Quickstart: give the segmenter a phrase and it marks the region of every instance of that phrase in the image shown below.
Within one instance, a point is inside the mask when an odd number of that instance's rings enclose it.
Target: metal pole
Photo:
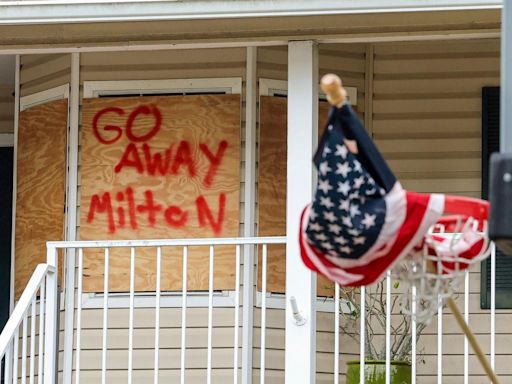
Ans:
[[[500,153],[512,153],[512,73],[507,66],[512,64],[512,49],[507,45],[512,44],[512,6],[509,1],[503,1],[502,16],[501,52],[501,89],[500,122]]]

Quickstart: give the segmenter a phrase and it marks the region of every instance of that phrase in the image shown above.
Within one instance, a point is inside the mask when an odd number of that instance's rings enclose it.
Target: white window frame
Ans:
[[[146,95],[179,94],[187,95],[210,93],[241,94],[242,90],[242,77],[229,77],[225,78],[204,78],[182,79],[147,80],[83,81],[83,98],[94,98],[126,95],[127,97],[135,95],[142,96]],[[213,292],[213,307],[235,307],[235,290],[224,290]],[[173,291],[171,292],[161,292],[160,307],[171,308],[182,308],[182,291]],[[104,304],[104,293],[82,293],[82,309],[102,309]],[[208,307],[208,292],[200,291],[187,291],[187,307]],[[109,308],[130,308],[129,292],[109,293]],[[135,293],[134,307],[139,308],[154,308],[156,304],[154,292]]]
[[[19,113],[32,107],[54,101],[58,100],[67,99],[68,101],[67,127],[66,142],[66,168],[68,163],[69,143],[68,144],[69,132],[69,106],[70,84],[66,82],[66,84],[31,94],[26,96],[20,97],[19,102]],[[60,305],[60,311],[64,310],[65,304],[65,292],[62,288],[59,301]],[[66,174],[66,183],[65,188],[68,192],[68,177]],[[65,277],[64,273],[64,278],[61,284],[63,288],[66,286]],[[12,260],[14,260],[15,254],[14,255],[15,249],[13,246],[12,253]],[[65,225],[67,225],[67,216],[65,216],[64,221]],[[13,283],[14,285],[15,277],[15,273],[10,279],[13,279]],[[13,141],[14,143],[14,135],[12,135]],[[13,228],[15,228],[15,224],[13,222]],[[12,236],[15,236],[14,230]],[[15,158],[14,161],[18,161]]]
[[[20,97],[20,112],[34,106],[39,105],[53,101],[63,99],[69,99],[69,92],[70,86],[68,82],[66,84],[56,87],[42,91],[26,96]]]
[[[84,98],[94,98],[104,96],[134,95],[132,94],[147,95],[155,95],[169,93],[181,93],[185,94],[204,93],[217,93],[224,92],[227,94],[241,94],[242,86],[242,78],[235,77],[229,78],[176,79],[158,80],[131,80],[127,81],[123,80],[115,81],[84,81],[83,88],[83,94]]]
[[[287,87],[287,80],[280,80],[264,78],[259,78],[259,96],[285,96],[288,94]],[[343,86],[347,93],[347,100],[349,104],[353,106],[357,106],[357,87]],[[322,100],[326,100],[326,95],[320,91],[319,94],[319,98]]]
[[[287,96],[287,81],[283,80],[270,79],[266,78],[259,78],[259,96]],[[286,309],[286,294],[282,293],[274,293],[266,292],[266,307],[273,309]],[[321,297],[317,297],[317,312],[329,312],[333,313],[335,309],[334,298],[319,296]],[[347,91],[348,99],[350,104],[353,105],[351,100],[355,100],[357,103],[357,88],[353,87],[344,87]],[[340,298],[340,306],[344,313],[348,314],[352,313],[351,307],[348,301]],[[256,307],[261,307],[262,303],[262,293],[256,289]],[[325,100],[325,94],[320,92],[319,98]]]

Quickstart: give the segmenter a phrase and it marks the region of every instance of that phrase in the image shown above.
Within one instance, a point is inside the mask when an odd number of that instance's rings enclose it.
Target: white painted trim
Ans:
[[[129,248],[134,247],[138,248],[151,247],[201,246],[240,245],[286,244],[286,237],[282,236],[270,236],[268,237],[236,237],[230,238],[226,237],[208,238],[193,238],[171,239],[125,240],[72,241],[48,241],[46,246],[60,249],[72,248],[76,249],[81,248]]]
[[[213,307],[235,307],[235,291],[215,291],[213,294]],[[161,308],[182,308],[182,291],[178,292],[161,292],[160,305]],[[104,294],[100,293],[82,293],[82,309],[99,309],[103,308]],[[187,292],[187,308],[193,307],[196,308],[208,308],[208,293],[198,292]],[[127,293],[109,293],[109,309],[114,308],[130,308],[130,295],[128,291]],[[134,304],[134,308],[155,308],[156,302],[155,294],[139,293],[135,293]]]
[[[256,152],[257,130],[256,126],[257,116],[257,47],[247,47],[246,52],[246,105],[245,128],[245,171],[244,180],[245,184],[244,207],[244,236],[251,237],[255,235],[256,212],[255,213],[256,191]],[[254,274],[255,266],[254,247],[246,246],[243,251],[243,282],[244,280],[242,319],[243,317],[242,332],[242,383],[249,384],[252,382],[253,350],[253,322],[254,300]]]
[[[230,94],[240,94],[242,89],[242,79],[237,77],[228,78],[210,78],[188,79],[150,80],[130,80],[108,81],[84,81],[83,88],[83,98],[92,98],[102,96],[130,94],[156,94],[168,93],[211,92],[224,92]]]
[[[98,22],[121,21],[187,20],[230,18],[309,16],[314,15],[325,15],[367,13],[400,12],[479,9],[496,9],[501,7],[501,1],[491,0],[397,0],[390,1],[372,0],[353,0],[340,2],[339,0],[264,0],[242,1],[208,0],[184,1],[169,0],[149,1],[98,1],[30,1],[0,1],[0,24],[68,23],[77,22]]]
[[[0,55],[35,54],[71,53],[78,52],[82,53],[91,52],[147,51],[223,48],[236,48],[278,46],[286,45],[289,41],[282,38],[275,38],[267,40],[243,40],[216,42],[192,42],[184,41],[173,43],[166,43],[156,42],[152,44],[142,44],[126,43],[107,45],[98,45],[58,47],[16,48],[0,47]],[[371,33],[353,34],[346,36],[335,35],[331,36],[313,36],[319,44],[362,43],[393,42],[455,40],[482,39],[493,39],[500,38],[500,31],[476,30],[478,31],[440,31],[432,33],[418,32],[388,33]]]
[[[297,236],[300,225],[300,216],[303,208],[312,201],[315,178],[312,160],[318,139],[318,86],[319,82],[318,57],[318,45],[311,41],[295,41],[288,44],[288,88],[287,173],[287,195],[295,198],[286,200],[286,294],[287,300],[285,320],[285,384],[306,384],[315,383],[316,375],[316,273],[307,269],[299,256],[300,252]],[[306,320],[304,325],[297,325],[291,306],[287,304],[291,297],[295,298],[299,309]]]
[[[280,80],[264,78],[259,78],[259,96],[268,96],[283,95],[281,96],[287,95],[288,82],[285,80]]]
[[[78,158],[79,114],[80,102],[79,98],[80,84],[79,74],[80,70],[80,53],[71,53],[71,85],[68,89],[69,95],[69,102],[67,144],[67,150],[66,201],[66,225],[65,240],[76,241],[77,213],[78,173]],[[75,307],[74,303],[75,299],[75,279],[76,253],[74,249],[66,250],[65,269],[69,272],[64,274],[65,278],[64,285],[64,306],[65,310],[64,321],[64,341],[63,370],[64,382],[71,383],[72,377],[73,354],[74,322]]]
[[[11,260],[10,293],[10,314],[14,310],[15,298],[15,239],[16,217],[17,180],[17,149],[19,120],[20,102],[20,55],[16,55],[15,72],[14,122],[14,139],[13,162],[13,184],[12,207],[12,216],[11,239]]]
[[[25,110],[31,107],[42,104],[52,101],[69,98],[69,83],[46,90],[22,97],[20,99],[20,112]]]
[[[287,88],[288,86],[287,81],[264,78],[259,78],[259,96],[284,96],[288,94]],[[344,87],[347,92],[347,98],[350,105],[357,106],[357,87],[352,87],[346,86]],[[326,97],[324,93],[320,91],[319,94],[319,98],[322,100],[326,100]]]
[[[14,147],[14,134],[12,133],[0,133],[0,147]]]

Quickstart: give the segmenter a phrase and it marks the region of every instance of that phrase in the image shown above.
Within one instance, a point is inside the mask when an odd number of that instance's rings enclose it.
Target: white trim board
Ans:
[[[31,107],[42,104],[52,101],[63,99],[69,99],[69,83],[63,85],[46,90],[22,97],[20,99],[20,112],[25,110]]]
[[[236,48],[279,46],[287,45],[288,41],[279,37],[272,40],[248,40],[201,42],[182,41],[174,43],[166,43],[162,42],[134,44],[130,42],[118,43],[110,45],[96,45],[92,44],[87,46],[80,45],[63,47],[59,46],[53,47],[34,47],[18,48],[0,47],[0,55],[15,55],[69,53],[137,51],[181,50],[190,49]],[[334,36],[318,37],[316,41],[320,44],[382,43],[387,42],[400,42],[470,40],[479,39],[500,39],[500,32],[496,30],[488,31],[475,31],[467,30],[465,31],[436,31],[427,33],[421,32],[407,32],[383,34],[379,33],[360,34],[343,36]]]
[[[235,291],[213,291],[213,307],[235,307]],[[187,308],[207,308],[209,304],[208,292],[187,292],[186,301]],[[176,292],[161,292],[160,303],[160,308],[182,308],[182,293],[178,291]],[[104,294],[100,293],[82,293],[82,309],[99,309],[103,308],[104,302]],[[108,302],[109,309],[116,308],[130,308],[130,300],[129,293],[109,293]],[[156,298],[154,293],[135,293],[134,304],[134,308],[155,308],[156,304]]]
[[[334,0],[264,0],[242,1],[208,0],[185,1],[167,0],[126,0],[108,1],[94,0],[69,2],[64,0],[37,1],[30,0],[26,1],[0,1],[0,24],[22,25],[40,23],[106,22],[113,21],[191,20],[230,18],[270,17],[279,17],[370,13],[458,10],[485,9],[500,9],[503,1],[495,0],[391,0],[386,1],[376,0],[348,0],[344,1]]]
[[[264,78],[259,78],[259,96],[286,96],[288,92],[287,89],[288,88],[287,81],[283,80],[279,80]],[[344,86],[344,88],[347,92],[347,100],[350,105],[357,106],[357,88],[355,87]],[[326,101],[326,97],[323,92],[319,92],[319,98]]]
[[[84,81],[83,86],[83,98],[90,98],[113,95],[134,94],[146,94],[179,93],[223,92],[229,94],[240,94],[242,90],[242,78],[236,77],[231,78],[174,79],[166,80],[130,80],[108,81]]]

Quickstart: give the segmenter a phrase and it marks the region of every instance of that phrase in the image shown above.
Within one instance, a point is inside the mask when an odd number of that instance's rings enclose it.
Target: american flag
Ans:
[[[405,191],[396,179],[356,115],[348,104],[338,108],[333,108],[315,158],[315,164],[318,170],[318,184],[313,202],[303,210],[299,239],[302,259],[309,268],[344,286],[358,286],[372,284],[382,277],[386,271],[422,241],[429,228],[436,222],[443,212],[444,196],[439,194],[421,194]],[[357,142],[358,154],[352,153],[345,143],[346,139]]]

